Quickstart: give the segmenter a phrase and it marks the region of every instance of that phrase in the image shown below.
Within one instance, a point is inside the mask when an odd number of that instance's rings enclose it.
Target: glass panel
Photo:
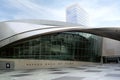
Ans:
[[[25,39],[27,40],[17,42],[10,45],[8,45],[0,49],[0,57],[3,58],[11,58],[32,59],[36,59],[53,60],[64,60],[81,61],[98,62],[100,62],[102,43],[102,38],[98,36],[86,33],[80,32],[76,32],[71,31],[67,32],[63,32],[46,35],[44,35],[31,39]]]

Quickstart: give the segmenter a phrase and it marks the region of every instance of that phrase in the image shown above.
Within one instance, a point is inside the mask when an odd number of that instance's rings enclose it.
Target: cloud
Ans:
[[[0,11],[1,21],[3,20],[16,19],[43,19],[52,20],[65,21],[66,15],[66,7],[67,7],[72,4],[77,3],[79,3],[81,7],[87,11],[90,17],[91,23],[90,25],[93,26],[98,26],[102,23],[109,21],[113,21],[120,20],[120,16],[118,15],[120,14],[119,7],[120,7],[118,3],[120,2],[117,0],[116,1],[110,0],[79,0],[62,0],[64,1],[58,0],[53,0],[51,3],[51,0],[45,0],[47,1],[42,0],[36,1],[38,0],[4,0],[4,1],[3,5],[0,6],[2,7]]]
[[[47,7],[41,6],[38,4],[37,4],[31,0],[22,0],[24,1],[18,0],[7,0],[10,2],[8,2],[10,6],[11,7],[15,8],[20,11],[16,12],[16,14],[12,17],[15,19],[46,19],[57,20],[61,19],[59,20],[65,20],[65,16],[64,18],[65,14],[64,11],[61,9],[57,10],[59,9],[51,9]]]
[[[112,22],[113,21],[120,20],[120,13],[119,8],[120,10],[120,5],[117,3],[120,3],[118,0],[117,1],[109,0],[91,0],[93,1],[89,0],[83,0],[78,3],[82,6],[80,7],[82,7],[88,12],[90,19],[90,25],[93,26],[101,26],[104,21],[107,22],[111,21]],[[107,27],[107,24],[106,25]]]
[[[116,6],[114,5],[110,5],[112,6],[107,6],[100,8],[99,8],[95,10],[94,9],[94,14],[92,11],[91,15],[90,15],[92,20],[91,20],[95,27],[96,26],[103,25],[101,24],[100,23],[112,21],[111,22],[113,21],[120,20],[120,18],[119,14],[120,14],[119,10],[116,10]],[[102,24],[104,25],[106,24]],[[107,24],[106,26],[108,26]],[[110,22],[110,24],[111,24],[111,23]],[[118,24],[119,24],[119,23],[118,22]]]

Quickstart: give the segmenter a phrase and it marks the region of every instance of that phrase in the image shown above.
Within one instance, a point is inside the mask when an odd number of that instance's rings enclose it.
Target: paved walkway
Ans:
[[[25,70],[20,70],[12,71],[0,70],[0,80],[120,80],[120,64],[106,64],[102,65],[87,65],[76,67],[60,68],[45,69]]]

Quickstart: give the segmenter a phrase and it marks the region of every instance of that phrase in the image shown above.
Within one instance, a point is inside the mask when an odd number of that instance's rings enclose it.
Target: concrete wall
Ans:
[[[116,56],[120,56],[120,41],[115,40],[107,38],[103,38],[103,51],[102,49],[103,56],[114,56],[112,55]]]
[[[15,64],[14,69],[31,69],[46,68],[51,68],[66,67],[72,67],[77,66],[90,64],[90,65],[92,64],[96,64],[97,63],[87,62],[71,61],[67,61],[53,60],[36,60],[22,59],[0,59],[0,61],[7,61],[5,62],[9,61],[7,62],[11,61],[14,62],[14,66]]]
[[[14,62],[12,61],[0,61],[0,69],[5,69],[9,70],[14,69]]]

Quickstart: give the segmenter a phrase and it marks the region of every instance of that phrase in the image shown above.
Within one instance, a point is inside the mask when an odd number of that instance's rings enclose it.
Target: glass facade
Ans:
[[[0,49],[0,57],[3,58],[23,59],[33,59],[50,60],[63,60],[80,61],[96,62],[100,62],[101,54],[102,42],[102,38],[98,36],[86,33],[80,32],[76,32],[70,31],[68,32],[61,32],[49,34],[43,35],[38,36],[29,38],[24,40],[13,43],[4,47]]]

